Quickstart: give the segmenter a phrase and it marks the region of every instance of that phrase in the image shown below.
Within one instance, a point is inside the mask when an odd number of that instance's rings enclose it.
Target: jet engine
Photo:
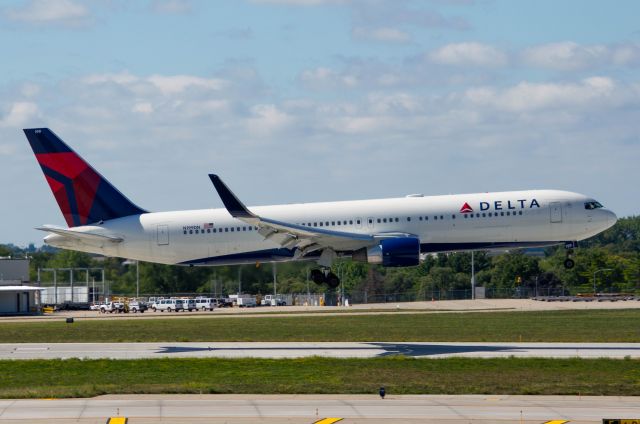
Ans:
[[[367,248],[363,248],[356,251],[352,254],[352,260],[357,261],[383,265],[385,267],[406,267],[419,265],[420,249],[420,242],[418,238],[410,237],[398,237],[396,238],[382,239],[378,245]]]

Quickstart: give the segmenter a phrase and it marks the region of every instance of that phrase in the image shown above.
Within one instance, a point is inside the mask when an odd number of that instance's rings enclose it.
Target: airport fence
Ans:
[[[426,301],[457,300],[472,299],[472,289],[460,289],[458,290],[409,291],[405,292],[392,292],[386,293],[362,291],[345,291],[345,297],[351,304],[360,303],[384,303],[403,302]],[[476,298],[500,299],[511,298],[526,298],[556,296],[565,296],[569,294],[567,291],[561,288],[541,288],[537,290],[529,288],[505,288],[501,289],[491,288],[480,288],[483,290],[476,290]],[[337,295],[337,301],[340,305],[340,295]]]

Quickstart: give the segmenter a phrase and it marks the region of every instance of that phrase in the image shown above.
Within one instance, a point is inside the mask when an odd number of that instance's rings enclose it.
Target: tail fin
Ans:
[[[24,129],[27,138],[44,173],[46,179],[69,227],[84,225],[97,222],[147,212],[134,204],[120,192],[50,130],[46,127],[36,129]]]

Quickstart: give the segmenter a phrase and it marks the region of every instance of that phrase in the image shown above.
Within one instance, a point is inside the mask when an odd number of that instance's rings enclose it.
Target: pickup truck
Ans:
[[[131,301],[128,306],[130,312],[137,313],[137,312],[144,313],[149,308],[147,304],[145,302],[139,301]]]
[[[125,306],[123,303],[119,302],[106,302],[106,303],[99,305],[99,311],[102,313],[112,313],[116,312],[117,313],[121,313],[125,311]]]
[[[266,295],[262,298],[261,302],[261,306],[287,306],[286,301],[279,297],[272,295]]]

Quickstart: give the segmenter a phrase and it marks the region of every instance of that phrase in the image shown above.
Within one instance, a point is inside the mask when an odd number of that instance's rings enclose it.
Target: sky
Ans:
[[[42,224],[66,224],[21,129],[48,126],[136,204],[151,211],[223,207],[206,174],[217,173],[247,205],[257,205],[405,196],[410,193],[443,194],[533,189],[563,189],[590,195],[621,216],[638,215],[640,206],[640,1],[392,0],[139,0],[4,0],[0,6],[0,243],[40,244],[44,234],[33,228]]]

